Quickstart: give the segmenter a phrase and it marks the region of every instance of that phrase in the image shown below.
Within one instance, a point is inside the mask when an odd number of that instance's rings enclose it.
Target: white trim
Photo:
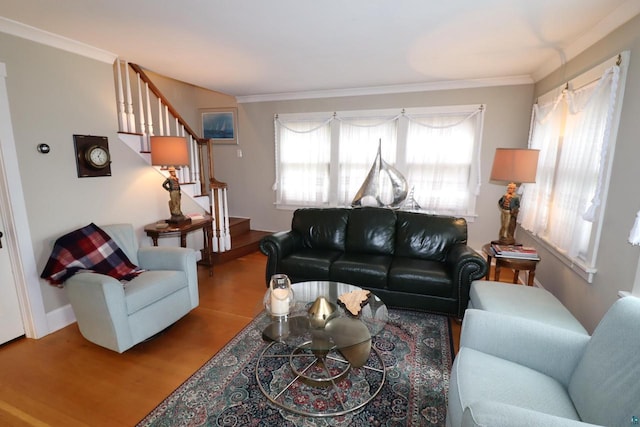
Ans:
[[[360,96],[432,91],[460,89],[479,88],[497,86],[525,85],[534,83],[532,77],[527,75],[516,76],[496,78],[478,79],[444,81],[424,83],[370,87],[313,91],[250,95],[236,97],[238,103],[244,103],[277,101],[311,99],[354,96]]]
[[[71,324],[76,322],[76,318],[72,308],[70,304],[57,308],[47,313],[47,321],[49,325],[51,332],[57,331]]]
[[[7,73],[5,64],[0,62],[0,158],[3,162],[4,176],[0,176],[0,200],[8,201],[3,209],[7,237],[6,241],[11,257],[12,267],[26,335],[30,338],[39,338],[50,333],[44,307],[40,286],[40,281],[29,226],[27,213],[18,164],[18,160],[12,126],[6,82]]]
[[[72,39],[42,30],[4,17],[0,17],[0,32],[5,33],[66,51],[103,62],[113,64],[117,57],[117,55],[113,53],[76,41]]]

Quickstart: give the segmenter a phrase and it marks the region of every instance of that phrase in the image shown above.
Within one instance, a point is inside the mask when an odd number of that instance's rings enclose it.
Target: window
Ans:
[[[373,110],[332,113],[284,114],[275,116],[276,174],[276,204],[280,207],[321,206],[349,206],[373,165],[380,144],[382,159],[402,173],[411,189],[410,196],[423,211],[471,217],[475,216],[475,201],[480,183],[479,157],[484,107],[479,105],[395,110]],[[383,180],[380,184],[382,201],[386,203],[393,199],[391,185]]]
[[[540,154],[537,175],[535,184],[526,184],[520,212],[521,225],[550,246],[572,265],[583,271],[586,279],[590,282],[595,271],[596,251],[600,233],[610,167],[613,156],[618,115],[621,103],[619,85],[621,72],[619,63],[612,60],[567,84],[557,96],[547,95],[534,106],[530,142],[530,148],[540,149]]]

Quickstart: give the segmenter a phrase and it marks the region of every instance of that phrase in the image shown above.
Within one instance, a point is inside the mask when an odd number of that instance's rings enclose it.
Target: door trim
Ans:
[[[0,62],[0,147],[2,166],[0,170],[0,200],[3,204],[4,221],[6,229],[3,242],[8,248],[26,336],[30,338],[39,338],[50,333],[40,287],[40,280],[35,258],[18,164],[18,160],[12,126],[6,82],[7,74],[5,64]]]

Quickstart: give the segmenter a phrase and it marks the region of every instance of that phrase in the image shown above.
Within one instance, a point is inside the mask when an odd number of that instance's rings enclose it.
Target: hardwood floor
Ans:
[[[266,257],[257,251],[241,258],[214,267],[214,277],[209,277],[207,267],[199,267],[200,306],[160,335],[121,354],[97,346],[85,340],[80,334],[75,323],[40,340],[20,339],[0,346],[0,426],[133,426],[140,420],[219,350],[260,311],[265,288],[264,276]],[[451,320],[456,353],[459,345],[460,323]]]

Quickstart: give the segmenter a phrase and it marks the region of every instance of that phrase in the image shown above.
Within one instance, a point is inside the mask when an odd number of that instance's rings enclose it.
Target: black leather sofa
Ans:
[[[291,230],[278,232],[264,238],[260,241],[260,249],[268,257],[265,276],[267,285],[272,274],[279,273],[287,274],[293,282],[316,280],[327,280],[347,283],[371,290],[389,306],[427,311],[462,318],[469,300],[470,283],[485,276],[488,267],[483,257],[467,246],[467,224],[465,219],[370,207],[356,208],[308,208],[295,210]]]

